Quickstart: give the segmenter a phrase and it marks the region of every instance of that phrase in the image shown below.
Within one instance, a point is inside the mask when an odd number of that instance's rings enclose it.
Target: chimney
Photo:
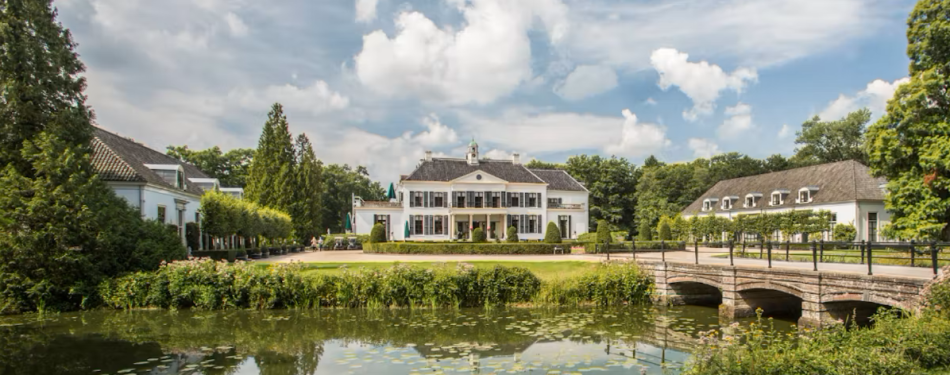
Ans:
[[[432,151],[427,150],[426,152],[425,150],[425,161],[431,161],[432,159]]]
[[[513,153],[512,156],[512,160],[513,164],[518,165],[522,164],[521,163],[520,158],[520,154],[518,153]]]

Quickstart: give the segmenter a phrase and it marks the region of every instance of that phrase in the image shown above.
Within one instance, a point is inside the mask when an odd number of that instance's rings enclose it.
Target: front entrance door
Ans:
[[[559,225],[561,238],[569,238],[570,234],[569,233],[569,224],[567,219],[561,218],[559,221]]]
[[[457,239],[464,239],[468,237],[469,229],[468,222],[461,221],[457,221],[456,225],[457,231],[455,235]]]
[[[493,239],[495,239],[499,229],[498,226],[498,222],[496,221],[491,221],[490,224],[491,230],[488,235],[488,238]]]

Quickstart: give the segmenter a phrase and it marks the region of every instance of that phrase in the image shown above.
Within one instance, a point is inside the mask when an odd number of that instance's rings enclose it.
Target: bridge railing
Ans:
[[[822,240],[805,243],[778,242],[766,241],[759,243],[758,252],[749,252],[745,243],[735,243],[731,241],[727,243],[730,265],[734,265],[734,257],[768,260],[768,268],[772,268],[772,259],[788,261],[809,262],[813,263],[813,269],[817,272],[819,263],[846,263],[867,265],[868,275],[873,275],[873,264],[918,267],[931,267],[935,276],[941,266],[950,265],[950,257],[941,257],[940,254],[947,254],[946,250],[950,250],[950,242],[940,242],[919,243],[915,241],[905,242],[827,242]],[[699,242],[694,242],[695,260],[698,265],[699,259],[698,253]],[[742,251],[737,251],[740,244]]]

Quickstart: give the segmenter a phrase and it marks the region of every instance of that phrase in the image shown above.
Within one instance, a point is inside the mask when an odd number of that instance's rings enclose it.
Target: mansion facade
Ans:
[[[857,231],[856,241],[866,240],[876,242],[888,240],[881,234],[881,227],[891,219],[884,205],[886,181],[872,176],[868,167],[856,161],[850,160],[811,166],[764,174],[720,181],[680,213],[685,219],[699,215],[711,215],[733,219],[742,215],[806,210],[811,211],[827,210],[833,214],[828,226],[829,230],[824,234],[825,240],[830,240],[831,230],[838,223],[852,224]],[[804,235],[798,234],[789,239],[794,242],[811,240]],[[776,232],[775,238],[785,241],[780,232]]]
[[[479,159],[478,146],[473,140],[465,158],[433,158],[431,151],[426,151],[425,157],[411,174],[402,176],[396,188],[396,197],[384,202],[365,201],[358,197],[353,198],[353,232],[359,234],[369,234],[375,223],[385,225],[389,240],[424,241],[444,241],[456,239],[470,239],[474,228],[483,228],[490,240],[497,238],[504,240],[508,227],[515,227],[520,240],[542,240],[549,221],[556,224],[562,238],[574,238],[588,231],[588,190],[565,171],[530,169],[521,164],[518,153],[509,160]]]

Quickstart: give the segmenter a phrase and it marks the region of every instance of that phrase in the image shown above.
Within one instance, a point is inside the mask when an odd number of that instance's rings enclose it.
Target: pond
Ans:
[[[677,373],[688,359],[697,333],[719,327],[716,308],[689,306],[660,309],[650,306],[603,309],[537,309],[519,308],[440,310],[373,310],[349,309],[245,311],[100,311],[47,315],[30,315],[0,318],[0,374],[317,374],[578,374],[592,372],[608,374]],[[789,322],[777,322],[787,328]]]

